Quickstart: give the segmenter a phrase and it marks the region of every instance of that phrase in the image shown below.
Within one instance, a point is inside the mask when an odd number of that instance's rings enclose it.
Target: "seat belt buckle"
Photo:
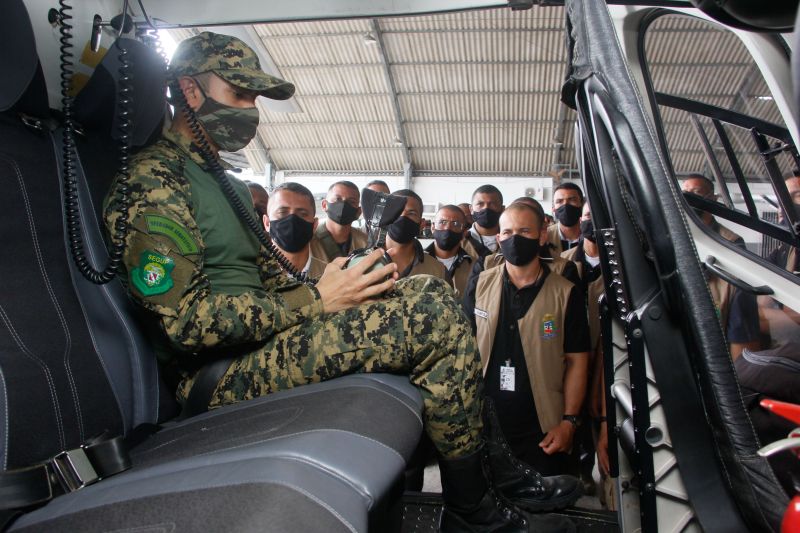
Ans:
[[[70,450],[64,451],[55,456],[50,461],[56,476],[65,492],[72,492],[94,483],[100,479],[87,455],[83,446]]]

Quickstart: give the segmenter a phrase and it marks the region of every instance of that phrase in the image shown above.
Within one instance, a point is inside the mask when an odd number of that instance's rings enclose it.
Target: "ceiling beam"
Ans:
[[[564,25],[557,27],[537,28],[533,27],[527,28],[507,28],[503,27],[493,28],[448,28],[426,29],[388,30],[382,30],[382,34],[386,35],[403,34],[432,34],[455,33],[459,34],[464,33],[498,33],[507,34],[516,32],[525,33],[557,32],[564,33]],[[273,40],[288,39],[303,39],[345,37],[363,37],[365,32],[353,31],[346,32],[326,33],[302,33],[271,35],[260,33],[261,38]]]
[[[395,82],[391,72],[391,68],[387,56],[383,33],[380,26],[378,19],[372,19],[371,24],[382,65],[385,80],[392,102],[392,106],[394,113],[397,140],[402,144],[404,168],[404,173],[407,177],[407,185],[410,186],[410,180],[414,170],[411,166],[410,149],[409,149],[406,135]]]
[[[498,65],[507,66],[530,65],[536,66],[547,65],[556,65],[565,66],[566,64],[562,58],[558,60],[515,60],[511,61],[497,60],[474,60],[452,61],[407,61],[393,62],[391,66],[449,66]],[[310,70],[315,71],[321,68],[335,69],[342,68],[352,68],[361,69],[369,67],[377,67],[381,64],[372,62],[363,62],[359,63],[325,63],[283,66],[283,70],[288,71]]]

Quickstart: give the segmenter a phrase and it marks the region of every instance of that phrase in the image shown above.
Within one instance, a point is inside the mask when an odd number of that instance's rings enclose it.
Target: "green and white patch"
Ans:
[[[131,281],[133,285],[142,295],[147,296],[162,294],[170,290],[174,285],[172,277],[172,271],[175,265],[173,259],[151,250],[144,250],[140,256],[139,265],[131,271]]]

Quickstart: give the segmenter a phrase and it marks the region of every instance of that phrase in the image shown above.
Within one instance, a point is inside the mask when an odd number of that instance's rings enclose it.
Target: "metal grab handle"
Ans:
[[[800,437],[791,437],[782,439],[769,444],[763,447],[757,451],[758,455],[763,457],[767,457],[783,451],[796,449],[800,448]]]
[[[742,290],[755,295],[774,295],[773,289],[766,285],[754,286],[744,281],[722,269],[714,256],[708,255],[704,262],[705,268],[718,277]]]

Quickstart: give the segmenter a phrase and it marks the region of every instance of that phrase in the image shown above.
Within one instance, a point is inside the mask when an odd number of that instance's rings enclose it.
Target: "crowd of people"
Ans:
[[[523,196],[506,205],[501,191],[489,184],[476,188],[469,203],[441,205],[430,223],[430,238],[425,232],[422,197],[408,189],[394,190],[392,194],[407,198],[402,214],[387,228],[386,249],[392,249],[399,279],[424,274],[444,280],[461,301],[476,338],[483,368],[485,393],[493,401],[497,417],[514,455],[545,475],[569,474],[582,477],[585,492],[596,493],[592,472],[596,456],[600,473],[605,477],[609,470],[602,381],[599,306],[603,285],[590,209],[579,186],[566,182],[553,190],[553,224],[547,225],[544,207],[535,199]],[[361,214],[361,191],[350,181],[337,181],[330,186],[322,203],[325,219],[320,222],[312,193],[300,183],[283,183],[272,189],[264,224],[275,244],[297,270],[318,278],[328,263],[367,245],[367,234],[352,225]],[[387,183],[375,180],[365,187],[384,193],[390,193]],[[613,508],[610,485],[597,492]],[[425,248],[420,239],[433,239]],[[267,194],[261,186],[261,190],[253,200]]]
[[[519,197],[506,206],[501,191],[489,183],[475,189],[470,202],[441,206],[429,223],[422,218],[423,202],[417,193],[404,188],[391,193],[408,199],[402,214],[389,228],[385,247],[395,249],[393,257],[400,278],[424,274],[443,279],[461,301],[477,339],[487,396],[491,399],[513,454],[546,475],[569,474],[581,477],[586,491],[598,494],[608,507],[614,507],[612,489],[606,482],[598,490],[591,476],[595,461],[604,481],[609,471],[598,301],[605,290],[590,208],[579,185],[565,183],[553,189],[551,217],[533,197]],[[331,185],[322,204],[326,219],[318,222],[313,194],[299,183],[283,183],[273,190],[268,209],[258,205],[268,193],[258,184],[253,196],[257,213],[266,212],[264,223],[275,243],[298,270],[318,278],[328,263],[367,245],[367,235],[351,224],[361,215],[360,190],[350,181],[339,181]],[[734,361],[747,349],[755,353],[764,347],[759,307],[756,297],[709,272],[706,279]],[[714,182],[700,174],[692,174],[682,181],[682,192],[715,200]],[[744,248],[744,239],[718,222],[710,212],[695,208],[699,220],[725,240]],[[772,263],[797,272],[796,249],[783,244],[768,257]],[[792,176],[786,180],[792,198],[800,205],[800,177]],[[389,185],[377,179],[364,188],[390,194]],[[419,239],[433,239],[425,248]]]

